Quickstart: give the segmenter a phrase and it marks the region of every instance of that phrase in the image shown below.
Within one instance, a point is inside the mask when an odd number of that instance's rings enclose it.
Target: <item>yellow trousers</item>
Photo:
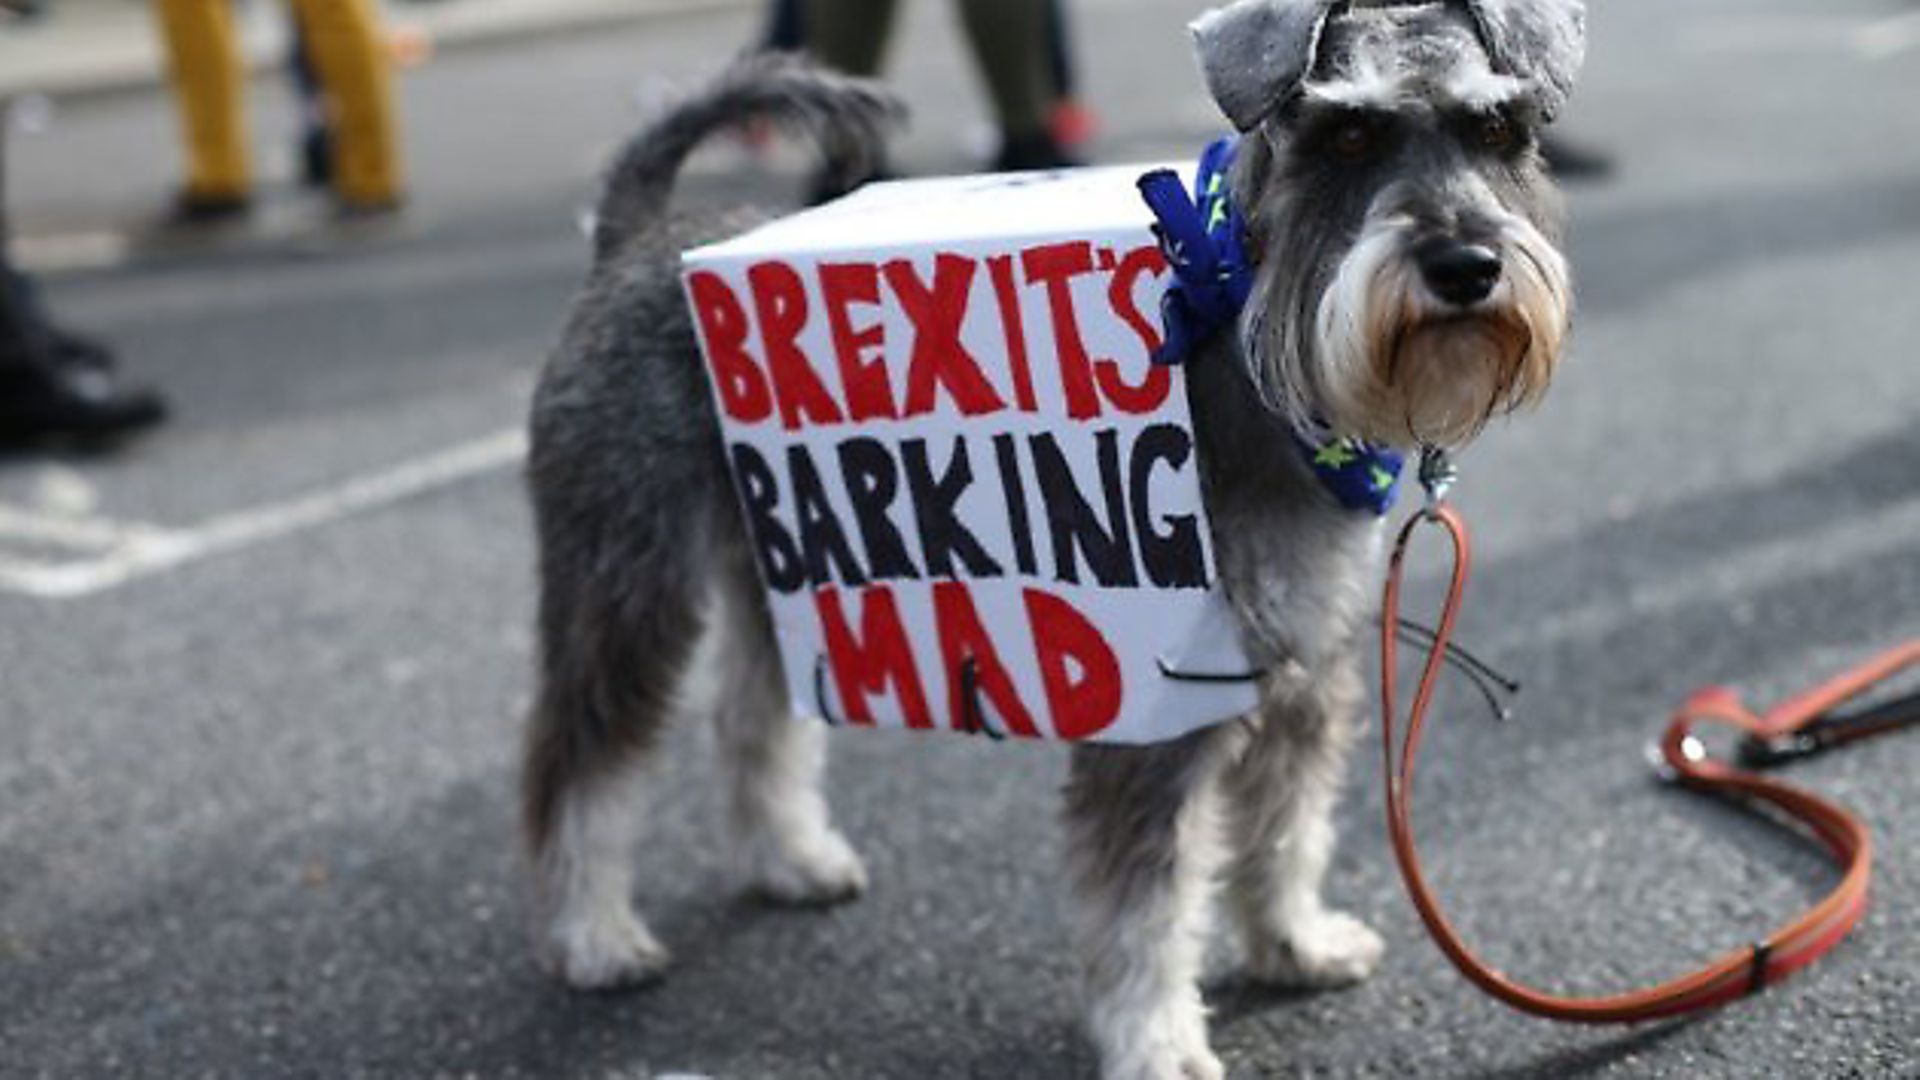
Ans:
[[[334,136],[334,189],[348,203],[376,205],[393,201],[402,194],[397,126],[392,100],[391,69],[373,0],[290,0],[324,91]],[[244,105],[245,70],[236,35],[232,0],[153,0],[167,49],[188,152],[187,191],[196,197],[246,196],[252,183]]]

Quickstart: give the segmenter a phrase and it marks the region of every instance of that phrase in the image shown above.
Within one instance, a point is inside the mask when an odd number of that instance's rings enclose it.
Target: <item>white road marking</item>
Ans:
[[[514,465],[525,457],[526,437],[520,428],[512,428],[286,500],[218,515],[191,527],[173,528],[95,518],[67,519],[40,517],[0,507],[0,533],[101,551],[94,557],[55,562],[0,555],[0,587],[47,599],[67,599],[90,595],[219,554],[229,553],[410,499],[439,488]]]
[[[1876,21],[1857,30],[1852,36],[1852,44],[1855,51],[1869,60],[1884,60],[1920,46],[1920,12],[1909,12]]]
[[[79,516],[57,513],[38,513],[0,503],[0,540],[14,539],[88,551],[99,551],[114,548],[134,541],[142,536],[163,533],[167,530],[95,516]]]
[[[95,556],[55,562],[0,554],[0,588],[52,600],[84,597],[203,559],[260,544],[414,498],[437,489],[517,464],[526,455],[526,434],[515,427],[351,479],[303,496],[215,516],[191,527],[173,528],[94,517],[72,518],[34,514],[0,504],[0,539],[12,537],[99,552]],[[1488,645],[1494,651],[1558,646],[1604,638],[1638,624],[1670,618],[1689,608],[1713,603],[1735,609],[1757,581],[1786,582],[1811,578],[1910,550],[1920,527],[1920,496],[1888,505],[1868,519],[1850,517],[1815,530],[1761,542],[1680,576],[1651,576],[1621,596],[1609,596],[1495,637]]]

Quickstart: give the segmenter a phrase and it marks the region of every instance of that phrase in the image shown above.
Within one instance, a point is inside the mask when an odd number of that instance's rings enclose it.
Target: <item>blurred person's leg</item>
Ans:
[[[1040,168],[1072,163],[1050,133],[1049,114],[1053,99],[1047,57],[1047,8],[1033,0],[960,0],[960,13],[974,56],[986,82],[1003,141],[993,167],[1001,169]],[[808,47],[823,63],[849,74],[871,76],[879,72],[897,9],[896,0],[809,0],[804,5]]]
[[[1061,0],[1046,0],[1046,55],[1051,88],[1056,97],[1073,97],[1077,89],[1076,71],[1072,58],[1070,29]]]
[[[296,15],[307,38],[309,53],[324,87],[334,134],[333,182],[338,198],[350,209],[386,209],[395,206],[403,196],[397,122],[393,103],[391,63],[384,45],[378,14],[371,0],[294,0]]]
[[[788,52],[797,51],[804,47],[806,27],[801,0],[772,0],[767,27],[762,40],[762,47],[767,50]]]
[[[231,0],[155,0],[155,8],[168,54],[178,110],[186,140],[188,174],[179,209],[182,219],[197,220],[228,216],[244,208],[251,194],[251,177],[246,126],[243,112],[244,70],[236,35]]]
[[[288,69],[295,91],[299,109],[301,130],[298,146],[302,184],[313,188],[329,188],[333,176],[332,157],[332,137],[323,88],[312,58],[308,35],[301,23],[297,8],[292,11],[291,23],[293,31],[288,60]]]
[[[1049,121],[1055,95],[1053,74],[1049,69],[1048,5],[1034,0],[960,0],[961,13],[976,61],[986,81],[1002,136],[1001,148],[993,167],[1005,170],[1055,167],[1074,163],[1053,137]]]
[[[798,4],[806,51],[826,66],[850,75],[872,77],[879,73],[896,15],[898,0],[801,0]],[[813,205],[844,195],[850,189],[843,178],[834,177],[823,171],[815,175],[807,199]],[[870,179],[881,179],[890,173],[883,161]]]
[[[8,16],[24,20],[33,20],[45,17],[50,9],[50,4],[45,0],[0,0],[0,15]]]
[[[826,65],[849,74],[868,77],[878,74],[897,11],[897,0],[808,0],[802,6],[802,22],[809,51]]]
[[[1077,70],[1073,51],[1072,28],[1063,0],[1046,0],[1047,61],[1049,84],[1053,97],[1049,114],[1049,128],[1056,142],[1072,154],[1092,140],[1096,125],[1095,114],[1078,96]]]

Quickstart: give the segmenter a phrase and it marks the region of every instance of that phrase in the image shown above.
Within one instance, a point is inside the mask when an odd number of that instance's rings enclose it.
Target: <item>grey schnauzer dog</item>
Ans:
[[[1163,746],[1075,746],[1064,800],[1077,939],[1087,982],[1089,1030],[1108,1078],[1218,1078],[1198,982],[1211,896],[1218,881],[1256,980],[1325,988],[1366,978],[1383,953],[1376,933],[1320,898],[1334,837],[1330,818],[1360,701],[1360,628],[1373,603],[1381,519],[1340,505],[1309,467],[1296,432],[1328,432],[1399,447],[1458,444],[1546,390],[1572,315],[1558,199],[1541,166],[1535,133],[1563,106],[1585,49],[1580,0],[1437,0],[1419,3],[1241,0],[1202,16],[1193,27],[1207,86],[1243,139],[1228,185],[1244,215],[1257,277],[1239,324],[1196,348],[1186,369],[1219,573],[1263,682],[1255,713]],[[630,907],[641,766],[672,719],[704,713],[715,720],[729,806],[750,880],[772,898],[813,903],[851,899],[866,886],[862,862],[831,824],[823,795],[823,729],[791,720],[748,538],[732,497],[709,392],[677,281],[679,251],[749,223],[738,216],[686,225],[662,212],[675,169],[700,136],[752,109],[806,122],[846,169],[875,154],[890,106],[870,89],[779,60],[743,65],[635,141],[616,169],[601,215],[596,266],[535,399],[530,474],[541,542],[541,682],[525,762],[526,815],[537,866],[545,953],[569,984],[593,989],[641,982],[661,972],[667,954]]]

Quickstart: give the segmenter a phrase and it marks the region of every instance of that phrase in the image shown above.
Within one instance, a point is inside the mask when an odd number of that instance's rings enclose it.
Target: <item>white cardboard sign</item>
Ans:
[[[1184,378],[1148,359],[1160,340],[1158,301],[1169,279],[1134,185],[1139,167],[888,183],[684,255],[684,280],[720,414],[728,461],[757,551],[795,709],[838,724],[982,732],[994,736],[1137,743],[1167,740],[1249,710],[1252,686],[1205,677],[1246,671],[1236,628],[1214,585],[1214,561],[1199,486]]]

